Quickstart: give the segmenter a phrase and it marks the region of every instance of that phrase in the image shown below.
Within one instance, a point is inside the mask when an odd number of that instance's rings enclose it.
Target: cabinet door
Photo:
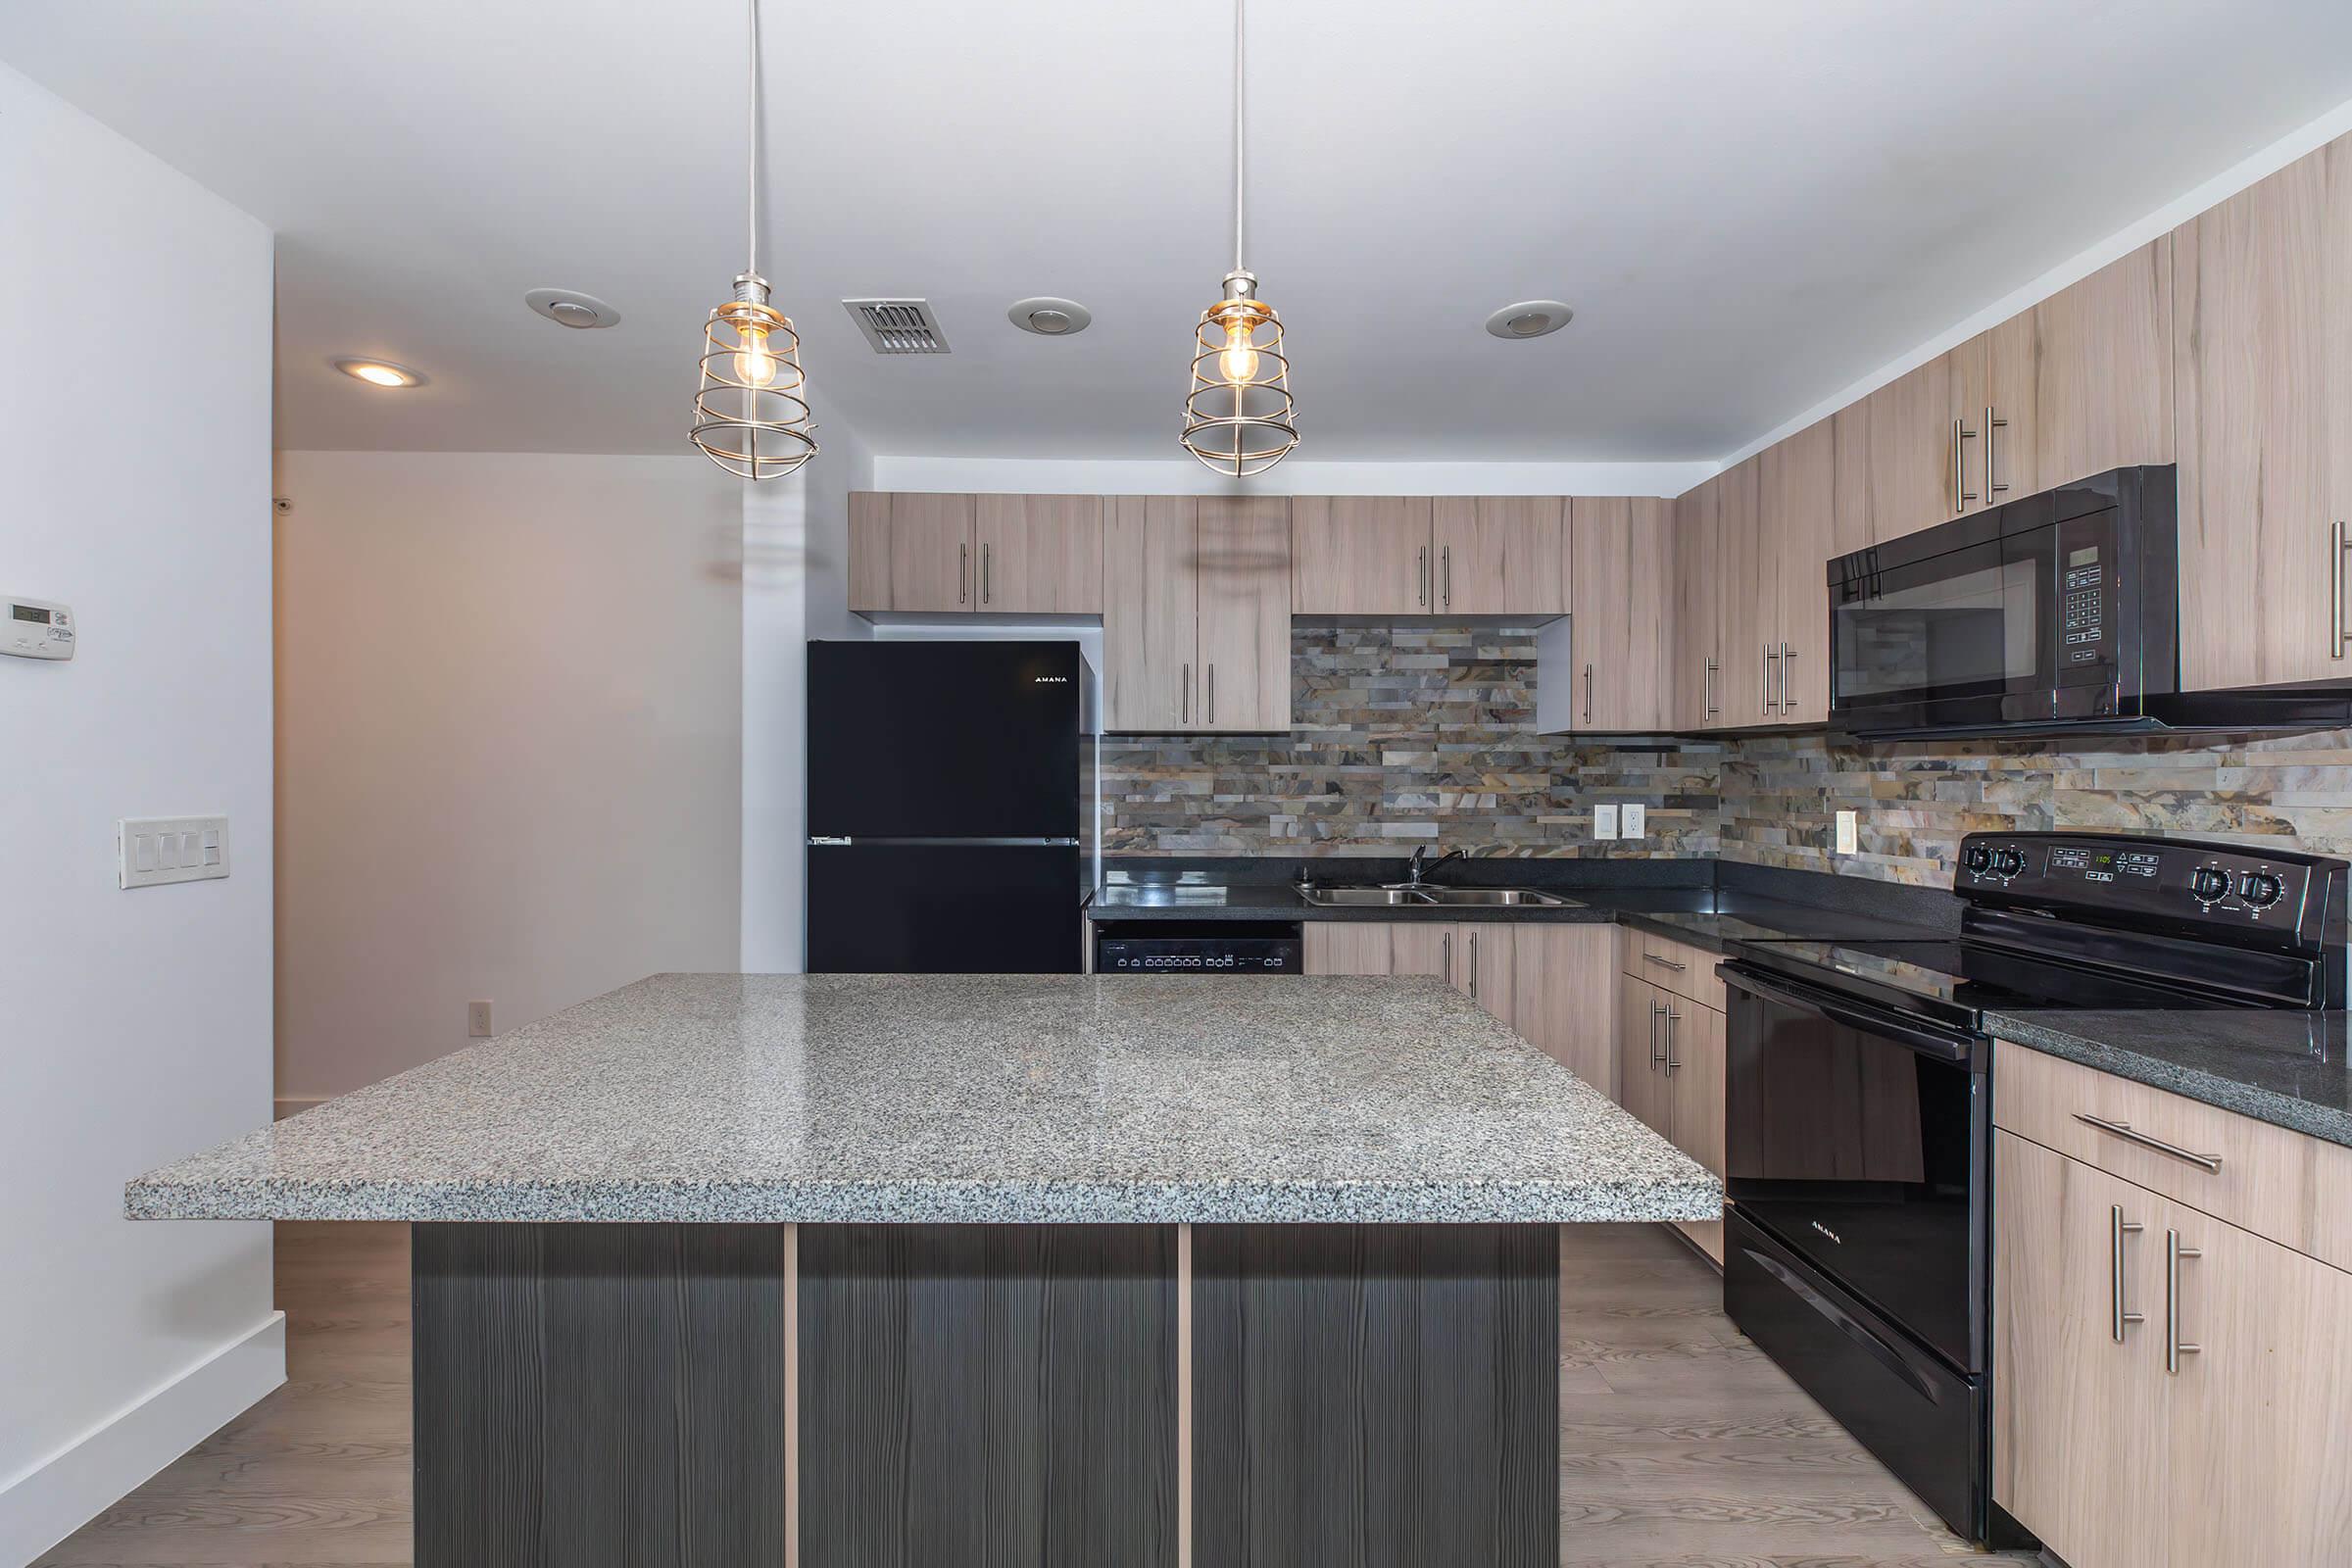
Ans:
[[[1763,452],[1758,480],[1761,539],[1776,558],[1771,565],[1778,589],[1769,636],[1781,655],[1772,669],[1778,719],[1785,724],[1826,721],[1829,693],[1829,618],[1826,565],[1835,549],[1836,466],[1834,422],[1826,418]]]
[[[1102,501],[1091,496],[984,495],[977,498],[975,531],[978,553],[977,609],[1005,613],[1095,614],[1102,612]]]
[[[1866,401],[1870,504],[1874,541],[1885,542],[1940,523],[1984,504],[1977,466],[1989,348],[1982,335],[1871,393]]]
[[[1288,499],[1280,497],[1211,497],[1199,502],[1199,642],[1200,679],[1198,728],[1219,731],[1283,731],[1289,729],[1291,705],[1291,531]]]
[[[1720,479],[1710,479],[1683,495],[1675,504],[1673,558],[1674,596],[1671,656],[1665,661],[1672,678],[1672,724],[1684,731],[1709,730],[1724,722],[1722,655],[1721,565],[1718,535]]]
[[[2180,669],[2185,690],[2352,677],[2343,629],[2343,529],[2352,522],[2352,137],[2316,152],[2196,218],[2175,232],[2175,343],[2180,476]]]
[[[1291,609],[1298,614],[1380,614],[1431,612],[1436,609],[1431,533],[1432,502],[1426,497],[1295,497],[1290,504],[1294,553]]]
[[[949,612],[976,609],[973,550],[974,496],[962,494],[897,493],[891,497],[890,608],[901,612]]]
[[[1515,956],[1512,928],[1507,924],[1465,921],[1454,928],[1453,941],[1456,959],[1454,984],[1488,1012],[1516,1029]]]
[[[1308,921],[1303,924],[1303,968],[1308,975],[1386,975],[1391,973],[1390,927],[1384,923],[1369,921]]]
[[[1646,983],[1627,976],[1619,980],[1617,1099],[1624,1107],[1661,1135],[1672,1137],[1672,1091],[1664,1070],[1665,995]]]
[[[1574,728],[1596,733],[1653,732],[1670,724],[1661,676],[1671,543],[1667,503],[1650,498],[1579,498],[1570,503],[1572,646],[1578,689]]]
[[[1522,1036],[1605,1096],[1617,1098],[1618,933],[1614,926],[1594,924],[1530,924],[1492,928],[1513,936],[1513,1023]]]
[[[1433,607],[1444,613],[1558,615],[1570,611],[1567,562],[1568,503],[1559,498],[1438,498],[1432,505]]]
[[[1670,994],[1658,997],[1668,1009],[1665,1024],[1666,1072],[1672,1108],[1672,1138],[1679,1148],[1719,1177],[1725,1175],[1727,1063],[1724,1014]]]
[[[1994,504],[2037,493],[2122,466],[2172,462],[2175,454],[2173,333],[2173,239],[2168,236],[2130,254],[1988,332],[1988,409],[1970,423],[1981,430],[1982,494]]]
[[[1716,727],[1752,727],[1777,721],[1778,583],[1777,561],[1763,533],[1758,502],[1759,459],[1751,458],[1719,476],[1718,515],[1721,667],[1715,684],[1721,714]]]
[[[1397,921],[1382,926],[1388,935],[1391,972],[1399,975],[1432,976],[1455,985],[1461,956],[1456,949],[1454,924],[1423,921]]]
[[[2163,1429],[2174,1418],[2162,1366],[2161,1228],[2151,1194],[2008,1132],[1994,1134],[1993,1497],[2074,1568],[2136,1568],[2173,1561],[2167,1543],[2173,1478]],[[2202,1563],[2295,1559],[2244,1557],[2226,1549]],[[2142,1313],[2115,1339],[2117,1310]],[[2134,1233],[2116,1230],[2118,1210],[2123,1221],[2144,1227]]]
[[[890,544],[891,497],[885,493],[854,492],[847,498],[849,608],[858,613],[892,611]]]
[[[1198,501],[1174,497],[1129,497],[1113,500],[1105,528],[1103,634],[1105,727],[1113,731],[1166,733],[1189,729],[1197,723],[1198,625]]]
[[[2144,1353],[2161,1364],[2169,1317],[2176,1313],[2179,1339],[2199,1348],[2180,1354],[2177,1372],[2165,1374],[2165,1431],[2170,1443],[2169,1532],[2174,1568],[2219,1564],[2345,1564],[2352,1558],[2352,1275],[2181,1205],[2159,1202],[2141,1238],[2152,1280]],[[2182,1248],[2177,1298],[2168,1293],[2168,1242]]]
[[[1848,405],[1832,416],[1834,460],[1834,480],[1832,556],[1841,556],[1864,550],[1878,541],[1872,529],[1868,399]]]

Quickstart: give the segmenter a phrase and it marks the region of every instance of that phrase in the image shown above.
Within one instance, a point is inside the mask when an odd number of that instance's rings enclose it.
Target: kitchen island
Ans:
[[[132,1217],[399,1220],[415,1227],[416,1563],[867,1564],[1549,1563],[1557,1560],[1557,1237],[1562,1222],[1714,1218],[1722,1197],[1715,1177],[1439,981],[1401,978],[659,975],[135,1180],[125,1194]]]

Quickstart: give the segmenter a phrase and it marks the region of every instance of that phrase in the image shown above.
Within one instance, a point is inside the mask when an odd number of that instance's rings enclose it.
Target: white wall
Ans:
[[[875,488],[874,459],[855,433],[834,417],[822,427],[820,455],[788,478],[743,485],[742,519],[745,564],[743,606],[743,736],[741,968],[747,972],[796,973],[803,968],[806,825],[806,643],[811,639],[860,639],[872,635],[869,624],[847,610],[847,496],[851,490]]]
[[[735,968],[738,944],[742,618],[744,563],[740,484],[699,456],[291,452],[280,455],[279,489],[294,505],[278,525],[280,863],[278,1094],[293,1101],[347,1092],[467,1044],[466,1003],[490,999],[500,1032],[659,970]]]
[[[78,656],[69,663],[0,660],[0,870],[11,891],[0,903],[0,1564],[27,1561],[283,1379],[283,1324],[271,1310],[270,1231],[261,1224],[126,1223],[121,1194],[127,1177],[264,1124],[270,1117],[271,852],[270,623],[270,237],[265,227],[2,66],[0,70],[0,590],[70,603],[79,618]],[[121,815],[223,813],[231,818],[229,879],[122,892],[115,884],[114,822]]]

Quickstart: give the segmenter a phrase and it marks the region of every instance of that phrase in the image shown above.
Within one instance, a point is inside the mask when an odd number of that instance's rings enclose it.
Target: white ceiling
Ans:
[[[1749,439],[2352,95],[2352,7],[2339,0],[1977,0],[1969,5],[1861,1],[1261,0],[1251,10],[1251,266],[1288,325],[1307,456],[1323,459],[1711,459]],[[735,0],[0,0],[0,58],[141,143],[278,230],[279,444],[290,447],[681,452],[703,318],[743,264],[741,7]],[[1193,324],[1229,262],[1227,0],[883,0],[815,6],[766,0],[768,274],[804,332],[819,419],[845,420],[882,454],[1171,457]],[[898,292],[931,299],[956,351],[950,357],[873,357],[837,301]],[[546,284],[593,291],[626,318],[610,331],[572,332],[525,312],[522,292]],[[1004,307],[1025,294],[1067,294],[1096,313],[1084,336],[1054,342],[1013,331]],[[1480,330],[1497,305],[1550,295],[1577,307],[1568,330],[1509,344]],[[374,393],[325,368],[337,354],[377,354],[420,368],[429,387]],[[92,294],[172,285],[169,256],[93,258]]]

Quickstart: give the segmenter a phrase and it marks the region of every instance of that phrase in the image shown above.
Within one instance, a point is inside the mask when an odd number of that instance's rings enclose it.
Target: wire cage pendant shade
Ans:
[[[1182,442],[1205,466],[1229,476],[1242,477],[1265,471],[1289,453],[1298,442],[1279,315],[1254,296],[1255,277],[1238,270],[1226,278],[1226,297],[1203,312],[1199,321]]]
[[[1298,444],[1298,437],[1279,314],[1256,297],[1257,279],[1244,265],[1246,148],[1245,0],[1235,0],[1233,68],[1234,117],[1234,268],[1223,279],[1223,297],[1202,313],[1199,320],[1181,444],[1207,466],[1230,477],[1244,477],[1269,469]]]
[[[770,286],[758,270],[760,103],[759,0],[747,0],[747,268],[735,277],[732,297],[712,310],[707,323],[690,439],[698,449],[731,473],[750,481],[788,475],[818,454],[806,380],[800,362],[798,334],[790,319],[770,306]]]
[[[736,278],[736,298],[714,309],[708,319],[691,441],[712,461],[741,478],[759,480],[788,475],[817,454],[797,333],[791,321],[768,304],[768,284],[754,273]]]

